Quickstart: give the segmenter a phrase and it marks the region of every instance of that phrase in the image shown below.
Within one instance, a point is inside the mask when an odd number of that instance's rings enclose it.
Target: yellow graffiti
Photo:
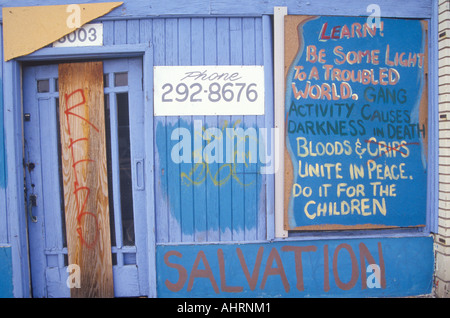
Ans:
[[[216,172],[211,172],[210,163],[202,161],[198,163],[195,163],[191,170],[187,173],[181,172],[180,176],[183,183],[188,186],[193,185],[200,185],[205,182],[209,178],[215,186],[221,186],[229,182],[232,178],[242,186],[246,187],[252,185],[256,180],[247,183],[243,182],[239,177],[236,171],[236,163],[240,155],[244,165],[248,168],[248,163],[251,162],[251,151],[238,153],[238,146],[241,142],[245,143],[249,138],[255,138],[247,135],[242,136],[237,136],[237,141],[235,146],[233,142],[234,149],[233,154],[233,163],[228,163],[220,164]],[[222,128],[222,134],[214,137],[219,140],[223,138],[223,132],[229,133],[225,130],[228,126],[228,121],[225,121],[224,125]],[[202,158],[202,154],[197,150],[193,150],[193,158]],[[238,120],[234,123],[233,128],[241,122]],[[204,134],[206,129],[203,125],[202,130]],[[227,138],[231,138],[233,137],[227,134]],[[208,144],[213,140],[208,140],[207,143]],[[198,130],[195,134],[199,134]],[[221,172],[224,175],[221,177]]]

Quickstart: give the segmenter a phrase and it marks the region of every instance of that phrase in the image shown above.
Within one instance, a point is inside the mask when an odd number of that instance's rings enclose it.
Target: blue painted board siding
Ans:
[[[245,3],[227,0],[199,1],[186,2],[179,0],[164,2],[153,0],[125,0],[123,6],[98,19],[104,26],[104,46],[140,43],[152,45],[154,65],[177,65],[178,51],[171,51],[172,46],[177,48],[179,44],[175,42],[179,31],[174,27],[179,21],[172,16],[201,17],[191,19],[191,29],[190,56],[194,65],[203,59],[204,64],[228,64],[240,57],[244,62],[254,58],[254,63],[270,65],[271,60],[265,48],[272,48],[271,38],[266,38],[271,31],[271,23],[261,24],[261,14],[273,15],[273,6],[288,6],[288,14],[339,15],[367,15],[366,7],[374,1],[369,0],[359,1],[356,7],[352,0],[329,6],[330,0],[290,0],[269,2],[260,0],[250,0]],[[224,241],[243,238],[241,234],[231,227],[232,222],[231,208],[223,202],[230,197],[232,185],[223,189],[211,186],[211,180],[193,191],[193,202],[202,201],[198,195],[203,193],[207,199],[201,210],[207,213],[195,214],[188,227],[179,225],[177,217],[169,217],[169,211],[175,211],[173,215],[181,215],[180,200],[171,203],[164,190],[172,191],[173,185],[162,187],[158,184],[169,177],[169,171],[159,177],[155,172],[155,196],[157,212],[156,228],[157,242],[180,242],[184,239],[197,242]],[[19,173],[17,178],[12,178],[7,190],[0,186],[0,243],[8,242],[8,237],[17,233],[23,239],[12,248],[13,259],[26,250],[24,242],[26,238],[25,232],[17,227],[26,224],[22,216],[17,216],[15,211],[23,208],[23,202],[19,203],[20,191],[15,190],[21,178]],[[244,231],[245,240],[263,239],[273,236],[273,218],[266,218],[266,214],[273,217],[273,209],[266,210],[266,206],[274,203],[265,201],[273,191],[273,183],[268,182],[269,177],[260,175],[255,188],[245,192],[244,201],[247,206],[256,198],[259,202],[256,210],[252,210],[243,217],[246,224],[257,223],[257,230]],[[437,25],[436,8],[433,1],[413,0],[392,1],[382,0],[377,2],[381,9],[381,15],[385,17],[412,18],[433,18]],[[232,56],[230,40],[233,32],[239,33],[238,30],[231,30],[230,26],[237,25],[240,19],[242,26],[254,23],[254,51],[254,56],[247,56],[245,52],[236,52]],[[15,100],[19,100],[20,90],[15,75],[19,74],[18,63],[7,62],[0,69],[0,79],[15,79],[5,83],[5,108],[10,110]],[[13,278],[15,283],[15,294],[27,296],[27,262],[23,262],[21,269],[15,267]],[[18,115],[8,115],[0,109],[0,115],[12,120],[5,124],[0,117],[0,134],[5,134],[3,126],[8,127],[8,136],[20,135],[17,122]],[[180,125],[180,120],[169,118],[161,118],[154,121],[155,132],[159,123],[165,130],[166,140],[170,141],[170,125]],[[273,118],[269,116],[257,116],[254,120],[246,117],[241,127],[252,126],[256,119],[256,127],[269,127]],[[230,122],[232,118],[205,116],[202,123],[207,127],[221,127]],[[0,7],[43,5],[36,0],[20,1],[6,0],[1,3]],[[6,142],[6,149],[12,158],[20,157],[19,140]],[[159,165],[165,162],[170,144],[166,144],[166,155],[157,149],[157,141],[155,138],[155,164]],[[9,159],[8,163],[10,176],[14,176],[21,163],[16,165],[21,159]],[[249,29],[233,36],[245,39],[252,33]],[[60,0],[48,0],[45,5],[65,4]],[[194,229],[193,233],[182,234],[182,228]],[[195,50],[203,37],[203,51]],[[0,155],[0,174],[1,172],[1,159],[6,167],[6,159]],[[233,20],[217,17],[240,16]],[[73,0],[69,3],[85,3],[85,0]],[[263,15],[262,20],[270,21],[270,17]],[[243,16],[251,17],[244,23]],[[189,118],[189,122],[192,126],[194,118]],[[203,33],[196,32],[203,26]],[[271,86],[272,82],[266,82],[266,87]],[[437,37],[437,32],[432,32],[433,37]],[[206,228],[205,232],[194,231]],[[6,186],[6,168],[4,172]],[[246,177],[252,173],[243,173]],[[149,75],[151,71],[143,70]],[[99,0],[89,2],[105,2]],[[254,213],[258,215],[254,221]],[[437,101],[437,92],[434,96]]]
[[[4,128],[3,121],[4,123],[3,116],[3,85],[2,81],[1,70],[0,71],[0,189],[2,189],[6,187],[6,176],[5,155],[6,157],[4,142]]]
[[[3,115],[4,110],[3,103],[4,103],[3,98],[3,69],[4,68],[0,67],[0,189],[5,188],[6,186],[6,170],[5,155],[6,157],[4,138],[4,113]],[[3,43],[3,29],[0,24],[0,43]],[[3,61],[3,50],[0,50],[0,57]]]
[[[214,179],[214,175],[221,167],[217,164],[209,164],[209,176],[201,184],[193,185],[191,180],[182,177],[182,173],[188,174],[195,164],[186,164],[176,165],[171,163],[170,152],[176,142],[171,140],[171,132],[178,127],[188,127],[192,132],[194,121],[201,121],[205,127],[215,127],[222,129],[235,125],[244,129],[266,127],[266,116],[190,116],[180,118],[176,117],[158,117],[154,119],[155,135],[155,194],[157,242],[251,241],[266,239],[266,177],[257,173],[259,166],[252,164],[247,167],[243,164],[222,167],[219,177]],[[264,49],[271,46],[271,38],[263,35],[263,18],[180,18],[104,21],[104,45],[117,45],[147,43],[152,43],[154,65],[263,65],[271,62],[271,57],[265,56]],[[229,179],[223,186],[217,186],[217,180]],[[270,117],[272,104],[268,101],[266,108]]]
[[[3,69],[4,68],[0,67],[0,243],[8,243],[8,232],[7,230],[8,226],[7,222],[6,197],[7,173],[6,164],[6,156],[4,134],[4,110],[3,87]],[[0,43],[3,43],[3,29],[0,25]],[[0,50],[0,59],[3,60],[3,50]]]
[[[205,163],[188,163],[174,164],[171,157],[172,149],[178,145],[179,140],[171,140],[172,132],[178,128],[187,128],[194,139],[195,123],[199,123],[205,128],[215,127],[225,132],[224,128],[241,127],[242,129],[264,127],[264,116],[172,116],[170,117],[155,117],[155,167],[157,242],[248,241],[265,239],[266,219],[264,177],[259,174],[257,165]],[[154,65],[264,65],[262,22],[261,18],[173,18],[169,19],[154,19],[152,40],[154,53]],[[207,146],[204,140],[202,147]]]
[[[171,132],[178,127],[186,127],[193,131],[194,121],[201,121],[205,127],[216,127],[222,130],[235,124],[244,129],[266,127],[266,116],[189,116],[187,117],[159,117],[154,119],[155,135],[155,173],[156,241],[162,242],[248,241],[266,239],[266,177],[257,173],[259,167],[250,164],[246,169],[243,164],[221,167],[217,164],[209,165],[210,172],[204,182],[194,185],[189,178],[183,178],[182,173],[187,176],[195,164],[186,164],[176,165],[171,163],[170,152],[176,142],[171,140]],[[271,41],[270,37],[264,37],[262,18],[180,18],[104,21],[104,45],[117,45],[147,43],[152,43],[154,65],[263,65],[272,61],[264,55],[265,41]],[[217,186],[217,180],[230,179],[223,186]],[[216,179],[212,176],[221,168],[221,172]],[[267,103],[269,115],[271,103]]]
[[[193,125],[193,121],[201,119],[206,127],[225,127],[233,123],[240,123],[242,128],[253,127],[266,127],[267,119],[262,116],[245,116],[213,117],[208,116],[201,118],[196,117],[184,118],[185,123],[181,123],[179,118],[156,118],[154,123],[156,132],[159,127],[164,127],[163,138],[157,132],[155,139],[156,188],[157,242],[223,241],[232,240],[254,240],[266,238],[266,177],[258,175],[254,186],[242,190],[235,178],[220,188],[214,187],[212,181],[207,179],[205,183],[194,187],[184,187],[178,177],[186,167],[180,166],[167,169],[168,156],[171,145],[170,134],[173,128],[185,124]],[[236,64],[261,65],[268,62],[264,52],[265,44],[261,17],[253,18],[196,18],[134,19],[139,16],[137,9],[142,13],[160,15],[169,12],[174,15],[181,9],[171,10],[168,3],[163,6],[153,6],[147,1],[145,6],[141,1],[132,2],[126,1],[119,11],[115,10],[102,18],[104,26],[104,45],[114,45],[144,43],[152,44],[154,55],[154,65]],[[181,6],[183,15],[216,14],[239,12],[243,15],[273,14],[273,6],[284,5],[289,6],[289,13],[295,14],[300,6],[303,10],[301,14],[324,14],[331,10],[327,1],[319,1],[312,6],[307,2],[300,1],[293,5],[289,2],[268,4],[257,1],[245,4],[223,1],[199,2],[198,7],[190,3],[188,7]],[[402,9],[385,10],[393,5],[384,1],[379,4],[383,15],[389,15],[415,17],[430,17],[431,2],[416,1],[406,2]],[[361,8],[350,8],[350,3],[344,3],[332,10],[332,14],[367,14],[365,3],[360,4]],[[242,174],[243,180],[248,180],[254,173],[237,167],[237,174]],[[38,5],[33,0],[20,5]],[[2,6],[12,6],[14,2],[6,2]],[[60,1],[51,1],[47,4],[60,4]],[[151,6],[155,11],[147,12]],[[211,169],[219,169],[213,164]],[[164,146],[160,141],[165,138]]]

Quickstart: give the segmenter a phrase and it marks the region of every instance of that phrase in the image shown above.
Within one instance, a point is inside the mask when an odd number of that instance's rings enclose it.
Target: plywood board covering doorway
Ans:
[[[64,189],[65,215],[69,264],[77,264],[69,275],[74,275],[73,280],[79,279],[79,284],[74,284],[71,289],[71,297],[114,297],[109,216],[105,128],[103,81],[103,62],[87,62],[59,64],[60,127],[61,135],[61,155]]]

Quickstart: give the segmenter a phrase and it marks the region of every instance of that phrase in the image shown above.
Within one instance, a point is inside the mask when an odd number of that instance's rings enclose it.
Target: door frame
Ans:
[[[22,64],[28,62],[83,61],[97,59],[142,57],[143,65],[144,117],[145,140],[150,141],[145,144],[145,154],[153,154],[153,51],[149,45],[137,44],[129,45],[122,45],[91,47],[57,48],[44,48],[29,55],[12,60],[4,63],[3,85],[4,93],[5,146],[7,155],[7,167],[16,167],[15,174],[8,177],[7,192],[7,217],[10,221],[10,237],[15,238],[11,240],[13,268],[18,268],[13,273],[14,297],[32,297],[30,272],[26,206],[23,189],[24,183],[23,161],[24,155],[23,113]],[[154,189],[154,159],[152,155],[147,155],[145,159],[146,172],[145,177],[146,190],[147,240],[148,274],[148,297],[156,297],[156,259],[155,222]]]

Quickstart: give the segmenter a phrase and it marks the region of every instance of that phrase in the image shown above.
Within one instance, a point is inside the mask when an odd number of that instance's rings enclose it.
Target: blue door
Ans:
[[[103,61],[104,75],[105,111],[108,172],[109,200],[114,288],[115,297],[145,296],[149,294],[147,235],[145,208],[144,160],[145,156],[143,90],[142,85],[142,59],[138,58]],[[65,227],[59,127],[58,64],[23,66],[24,130],[24,164],[26,172],[26,191],[32,288],[33,297],[70,297],[70,290],[68,280],[72,270],[68,263]]]

